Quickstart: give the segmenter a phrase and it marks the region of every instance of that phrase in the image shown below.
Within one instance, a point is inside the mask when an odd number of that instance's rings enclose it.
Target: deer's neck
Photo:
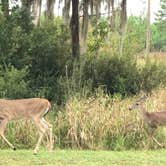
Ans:
[[[140,107],[139,114],[140,112],[140,116],[144,119],[147,119],[149,114],[146,110],[145,107],[141,106],[143,107]]]

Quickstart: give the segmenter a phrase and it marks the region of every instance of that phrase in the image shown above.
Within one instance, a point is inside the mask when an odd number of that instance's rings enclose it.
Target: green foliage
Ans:
[[[97,56],[95,55],[88,55],[81,58],[79,64],[74,65],[73,69],[71,70],[72,75],[68,74],[60,80],[59,79],[62,89],[66,89],[65,94],[67,98],[74,95],[79,94],[89,95],[93,92],[100,87],[105,90],[106,93],[113,94],[119,94],[124,97],[125,96],[136,94],[143,90],[147,92],[151,92],[155,88],[161,85],[165,86],[166,80],[165,81],[166,75],[166,67],[164,62],[149,60],[145,61],[145,64],[139,65],[138,66],[136,57],[124,55],[120,57],[116,55],[111,56],[111,54],[103,53]]]
[[[104,45],[106,37],[108,32],[107,27],[107,21],[105,19],[101,19],[100,21],[95,24],[94,25],[94,26],[91,33],[89,33],[88,38],[88,51],[91,52],[95,52],[95,53]]]
[[[160,32],[159,32],[157,27],[156,24],[152,24],[151,27],[151,37],[150,46],[152,51],[159,51],[160,50],[160,46],[163,45],[159,42],[160,38]]]
[[[151,92],[152,90],[160,85],[164,85],[165,87],[166,83],[166,67],[165,63],[160,62],[159,64],[159,62],[155,62],[147,61],[144,67],[142,68],[141,73],[141,85],[142,85],[141,89],[147,91],[147,92]]]
[[[33,27],[32,20],[32,19],[28,10],[29,9],[24,8],[20,8],[17,6],[13,8],[12,7],[12,11],[10,17],[9,16],[8,21],[11,25],[16,26],[16,25],[20,27],[22,30],[22,31],[27,33],[31,31]]]
[[[45,23],[39,27],[34,28],[34,29],[31,34],[31,44],[29,50],[30,64],[31,64],[29,68],[30,70],[30,74],[29,76],[31,80],[31,85],[33,86],[34,90],[37,89],[47,89],[41,91],[45,91],[44,96],[50,99],[61,99],[57,96],[60,96],[58,89],[59,89],[57,79],[60,77],[65,75],[65,66],[71,63],[70,43],[68,42],[69,38],[69,34],[67,30],[68,30],[62,23],[60,20],[56,20],[58,21],[47,23],[49,22]]]
[[[12,66],[8,67],[7,67],[4,69],[1,68],[0,73],[0,97],[3,98],[3,97],[10,98],[20,98],[27,97],[29,92],[28,91],[28,83],[25,79],[25,76],[26,78],[28,72],[27,68],[26,68],[19,70],[18,70]]]
[[[92,56],[88,57],[85,64],[84,73],[85,80],[87,80],[91,79],[93,84],[92,86],[94,89],[101,86],[105,88],[106,92],[113,94],[115,93],[119,93],[123,95],[135,93],[139,91],[139,73],[136,66],[136,62],[132,59],[129,57],[125,56],[121,57],[121,58],[116,55],[112,56],[108,55],[101,55],[97,57],[96,56]]]
[[[150,91],[161,83],[164,83],[165,79],[165,69],[164,65],[156,64],[152,63],[148,65],[139,67],[137,65],[137,61],[134,54],[140,52],[144,47],[145,41],[144,37],[145,31],[145,19],[134,17],[129,17],[127,31],[124,40],[123,56],[119,57],[118,53],[119,43],[119,37],[117,32],[115,33],[111,29],[108,47],[104,50],[106,45],[105,42],[108,37],[108,31],[107,22],[105,19],[101,19],[96,26],[93,27],[88,39],[88,53],[82,57],[81,57],[79,62],[72,59],[70,45],[71,47],[69,30],[63,23],[61,19],[57,18],[53,21],[49,22],[44,22],[38,27],[34,27],[32,24],[31,18],[27,10],[18,8],[14,8],[7,19],[0,14],[0,60],[2,63],[2,69],[6,69],[6,77],[9,77],[7,71],[11,71],[13,76],[9,78],[14,87],[14,75],[16,70],[24,81],[29,80],[25,87],[29,92],[27,97],[34,96],[45,97],[58,103],[62,103],[71,95],[76,95],[81,98],[81,94],[85,94],[88,96],[101,86],[104,89],[106,93],[117,94],[124,96],[138,93],[141,90]],[[155,36],[152,40],[156,40],[159,37],[157,28],[154,24],[152,28]],[[11,98],[18,97],[22,97],[16,93],[10,93],[3,95]],[[20,75],[25,69],[28,65],[28,70],[24,78]],[[6,67],[12,65],[13,69]],[[28,92],[23,93],[22,98]],[[158,75],[157,79],[154,75]],[[2,92],[4,88],[2,85]]]
[[[145,48],[145,32],[146,28],[145,19],[140,17],[130,16],[128,20],[127,27],[127,31],[125,35],[124,44],[123,52],[126,54],[132,55],[140,52]]]
[[[119,52],[119,45],[120,39],[119,32],[114,30],[115,29],[110,29],[110,33],[108,30],[107,20],[102,19],[97,25],[92,28],[92,32],[89,33],[88,38],[88,50],[91,54],[93,52],[97,53],[98,52],[101,47],[102,49],[105,45],[109,45],[107,47],[107,49],[111,53]],[[127,30],[124,36],[124,45],[123,52],[126,54],[131,55],[141,52],[145,47],[145,37],[146,23],[144,18],[133,16],[128,17]]]
[[[166,26],[166,2],[165,0],[161,0],[160,3],[161,4],[161,8],[156,15],[157,16],[156,20],[156,22],[157,20],[156,25],[159,35],[158,39],[155,44],[155,45],[157,48],[158,49],[163,50],[161,51],[166,51],[166,30],[165,32]]]
[[[32,24],[29,18],[29,17],[28,13],[24,13],[24,10],[20,9],[16,9],[11,13],[13,14],[9,15],[8,19],[6,19],[2,17],[0,17],[0,49],[1,51],[0,58],[4,65],[5,64],[11,64],[16,67],[20,69],[26,67],[24,66],[29,65],[28,56],[29,52],[28,50],[30,46],[30,32],[32,29]],[[24,22],[26,22],[26,25],[24,25]]]
[[[15,68],[21,70],[28,66],[29,70],[28,74],[26,75],[26,79],[29,80],[30,91],[29,98],[33,92],[33,96],[38,96],[45,97],[51,100],[61,100],[61,94],[60,88],[58,82],[59,77],[65,75],[65,65],[70,64],[72,61],[71,56],[69,36],[68,28],[64,25],[60,19],[56,19],[54,22],[50,22],[44,23],[39,27],[33,27],[31,19],[27,10],[17,8],[12,10],[12,12],[8,19],[5,19],[2,15],[0,18],[0,51],[1,49],[0,58],[1,64],[4,69],[6,66],[11,65]],[[17,96],[10,96],[11,98]]]

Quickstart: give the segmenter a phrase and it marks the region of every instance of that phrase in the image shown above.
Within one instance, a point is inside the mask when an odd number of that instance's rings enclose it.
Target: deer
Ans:
[[[131,111],[132,110],[139,110],[140,115],[143,120],[144,123],[147,124],[148,127],[150,127],[151,131],[152,132],[148,134],[150,134],[149,137],[148,145],[147,145],[149,148],[149,143],[153,140],[161,147],[163,147],[161,143],[153,136],[156,129],[160,126],[166,126],[166,111],[152,112],[147,112],[144,106],[143,105],[145,101],[147,98],[147,96],[144,96],[142,97],[136,101],[136,102],[129,106],[129,110]]]
[[[45,120],[44,118],[45,116],[49,111],[51,107],[51,106],[50,102],[46,99],[42,98],[29,98],[27,99],[18,99],[14,100],[4,99],[0,99],[0,135],[5,142],[14,150],[16,150],[16,149],[13,144],[10,143],[5,136],[4,133],[7,126],[8,122],[15,120],[26,119],[28,120],[29,119],[34,122],[35,125],[39,132],[39,137],[36,145],[33,152],[35,154],[37,154],[40,145],[42,140],[43,140],[43,137],[47,132],[48,136],[47,134],[48,141],[49,151],[52,151],[53,147],[53,140],[52,129],[52,125]]]

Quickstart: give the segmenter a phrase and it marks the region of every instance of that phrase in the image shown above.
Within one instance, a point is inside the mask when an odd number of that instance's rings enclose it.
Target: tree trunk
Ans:
[[[108,16],[107,19],[107,37],[106,42],[109,43],[110,36],[110,32],[111,18],[111,0],[107,0]]]
[[[74,58],[79,58],[80,51],[79,48],[80,50],[79,45],[79,14],[78,12],[79,0],[72,0],[72,16],[70,25],[71,27],[72,44],[72,54]]]
[[[46,12],[45,13],[46,19],[48,19],[49,20],[54,18],[54,10],[55,0],[47,0]]]
[[[34,0],[21,0],[22,4],[22,8],[23,8],[29,11],[29,13],[31,9],[31,5],[33,1]]]
[[[95,6],[96,16],[97,22],[100,18],[100,10],[101,4],[100,0],[96,0],[98,1],[95,1]]]
[[[108,12],[108,18],[110,18],[111,10],[111,0],[107,0],[107,4]]]
[[[40,18],[41,10],[42,0],[34,0],[32,6],[33,21],[33,22],[36,26],[40,24]]]
[[[121,19],[120,28],[123,29],[125,27],[127,19],[127,8],[126,3],[127,5],[127,0],[122,0],[121,5]]]
[[[147,24],[146,27],[147,25],[146,30],[146,55],[148,55],[150,51],[150,0],[148,0],[148,4],[147,13]]]
[[[88,24],[89,19],[88,8],[89,4],[89,0],[84,0],[83,5],[83,17],[82,32],[82,43],[83,41],[82,45],[82,49],[81,53],[85,53],[86,52],[87,44],[86,42],[87,38]]]
[[[91,25],[93,22],[94,14],[93,9],[94,11],[94,5],[93,0],[90,0],[90,13],[91,17],[90,15]]]
[[[121,8],[120,21],[120,28],[119,32],[120,36],[120,43],[119,47],[120,51],[120,55],[122,55],[123,49],[123,43],[125,32],[127,20],[127,8],[126,3],[127,5],[127,0],[122,0],[121,4]]]
[[[7,18],[9,14],[9,0],[1,0],[2,6],[2,10],[5,17]]]
[[[111,0],[111,10],[112,14],[111,19],[111,27],[114,31],[115,29],[115,11],[114,4],[114,0]]]
[[[63,10],[63,14],[64,20],[66,25],[69,25],[70,21],[69,11],[70,11],[71,0],[65,0],[65,2]]]
[[[39,0],[39,13],[38,26],[40,25],[41,12],[42,4],[42,0]]]

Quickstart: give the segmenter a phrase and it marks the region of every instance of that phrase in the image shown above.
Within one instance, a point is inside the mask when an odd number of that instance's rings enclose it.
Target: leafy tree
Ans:
[[[145,48],[146,39],[145,38],[145,31],[146,23],[144,18],[134,16],[130,16],[128,19],[128,22],[126,35],[124,41],[124,49],[123,47],[125,54],[129,54],[128,55],[137,53],[141,51]]]
[[[9,0],[3,0],[1,1],[2,5],[2,11],[5,17],[8,17],[9,13]]]
[[[166,0],[160,0],[161,8],[156,15],[157,16],[156,21],[157,21],[156,25],[159,33],[159,37],[157,43],[159,44],[155,44],[159,47],[157,48],[160,49],[164,51],[166,51],[166,30],[165,32],[166,28]]]

